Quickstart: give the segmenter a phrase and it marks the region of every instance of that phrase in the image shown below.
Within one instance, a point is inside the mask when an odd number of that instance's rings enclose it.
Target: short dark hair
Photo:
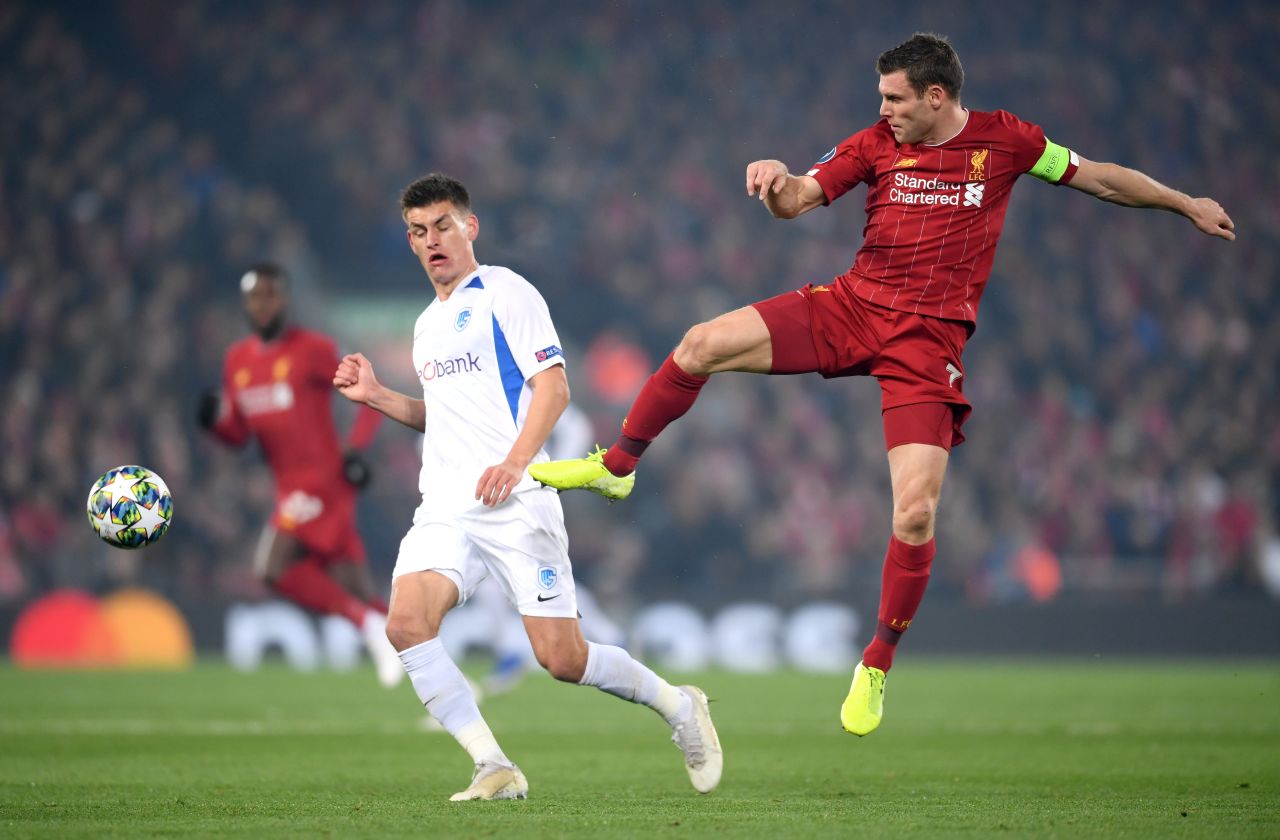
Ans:
[[[464,185],[456,179],[438,172],[432,172],[408,185],[401,193],[400,204],[403,213],[410,209],[424,207],[443,201],[451,202],[459,211],[469,214],[471,209],[469,193]]]
[[[882,76],[901,70],[906,70],[907,79],[918,96],[922,96],[929,86],[936,84],[942,86],[958,103],[964,80],[964,72],[957,54],[945,36],[929,33],[917,33],[905,42],[881,54],[876,62],[877,72]]]
[[[242,291],[246,291],[244,284],[248,275],[252,274],[259,278],[269,279],[282,288],[287,289],[289,284],[289,275],[283,267],[276,263],[264,261],[251,265],[242,276],[241,281]]]

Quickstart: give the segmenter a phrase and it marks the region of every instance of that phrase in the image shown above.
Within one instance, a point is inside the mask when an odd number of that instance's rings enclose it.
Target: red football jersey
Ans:
[[[335,342],[323,334],[291,326],[275,339],[266,343],[254,334],[232,345],[224,358],[222,412],[212,430],[221,440],[241,446],[252,436],[257,439],[276,480],[278,493],[295,487],[329,493],[339,488],[350,489],[342,477],[342,449],[333,419],[332,402],[335,392],[332,378],[339,362]],[[358,449],[367,442],[380,415],[363,407],[348,444]]]
[[[1013,185],[1018,176],[1029,171],[1050,183],[1066,184],[1074,174],[1079,161],[1075,155],[1048,142],[1041,128],[1004,111],[984,112],[970,110],[964,128],[954,137],[938,145],[897,144],[885,119],[841,142],[809,171],[823,189],[828,204],[862,182],[868,185],[863,243],[850,270],[836,280],[837,285],[870,302],[898,310],[975,323],[979,301],[989,275]]]

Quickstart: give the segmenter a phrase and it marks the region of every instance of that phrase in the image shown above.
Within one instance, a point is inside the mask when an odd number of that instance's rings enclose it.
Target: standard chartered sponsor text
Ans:
[[[951,205],[958,205],[960,201],[959,193],[946,194],[942,193],[922,193],[904,192],[894,188],[890,190],[890,200],[894,202],[908,204]]]
[[[932,205],[948,205],[959,206],[961,193],[965,184],[949,182],[938,178],[925,178],[903,172],[894,173],[894,186],[890,191],[890,200],[897,203]],[[948,191],[946,192],[904,192],[901,188],[920,191]]]

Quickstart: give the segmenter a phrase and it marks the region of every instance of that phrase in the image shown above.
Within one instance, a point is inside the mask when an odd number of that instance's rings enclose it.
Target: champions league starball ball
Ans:
[[[89,521],[97,536],[108,544],[118,548],[137,549],[154,543],[162,537],[171,523],[173,511],[172,496],[166,484],[157,474],[146,468],[134,465],[124,465],[110,470],[98,479],[91,488],[87,503]]]

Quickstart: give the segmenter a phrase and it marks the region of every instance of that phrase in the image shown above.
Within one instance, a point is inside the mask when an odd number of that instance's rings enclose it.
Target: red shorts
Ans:
[[[355,493],[345,486],[329,491],[318,491],[293,487],[278,487],[272,524],[280,532],[293,536],[306,551],[325,563],[366,562],[366,552],[356,526],[355,505]]]
[[[817,372],[826,378],[869,375],[879,380],[886,445],[888,449],[904,443],[925,443],[949,449],[965,440],[961,428],[972,410],[964,396],[962,352],[972,328],[965,322],[903,312],[867,302],[839,286],[809,286],[753,304],[770,332],[773,353],[772,374],[781,375]]]

